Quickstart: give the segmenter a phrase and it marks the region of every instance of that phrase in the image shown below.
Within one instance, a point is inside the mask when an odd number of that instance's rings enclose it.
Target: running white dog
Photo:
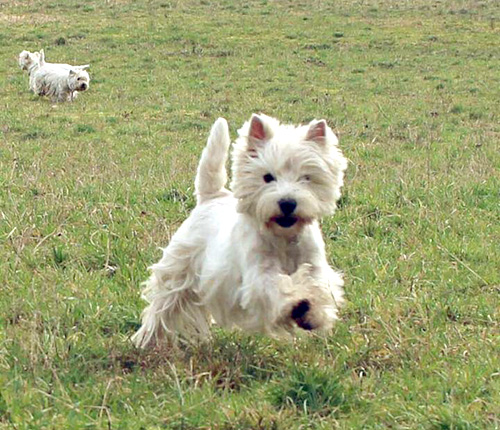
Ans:
[[[340,192],[347,163],[338,147],[338,139],[323,119],[304,126],[283,125],[268,116],[255,114],[241,128],[232,153],[232,193],[225,188],[227,176],[225,167],[230,140],[227,122],[220,117],[213,126],[199,164],[195,185],[197,205],[188,218],[173,236],[160,261],[152,266],[152,274],[143,292],[143,298],[150,303],[142,314],[142,326],[132,339],[138,347],[144,347],[179,333],[189,337],[207,336],[212,320],[225,327],[237,326],[248,331],[278,335],[291,332],[297,326],[305,330],[329,329],[337,318],[337,311],[343,300],[343,279],[329,266],[318,221],[321,217],[334,212]]]
[[[87,72],[83,69],[78,70],[61,68],[54,68],[42,67],[35,72],[33,82],[33,91],[38,95],[43,96],[43,95],[51,97],[53,101],[57,102],[72,101],[76,98],[78,92],[86,91],[89,87],[90,78]]]
[[[19,55],[19,65],[22,70],[27,70],[29,77],[29,88],[32,89],[33,87],[33,78],[36,71],[40,66],[41,51],[39,52],[35,52],[31,53],[30,51],[23,50]]]
[[[33,74],[33,78],[30,86],[34,93],[41,96],[45,95],[51,97],[53,101],[61,102],[74,100],[79,92],[85,91],[89,89],[90,78],[87,70],[90,65],[76,66],[72,66],[68,64],[58,63],[49,63],[45,61],[44,51],[40,50],[39,66],[35,70]]]

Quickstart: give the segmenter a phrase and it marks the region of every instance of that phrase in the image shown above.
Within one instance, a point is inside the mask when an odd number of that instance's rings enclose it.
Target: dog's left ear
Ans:
[[[79,69],[83,71],[88,69],[88,68],[91,66],[87,64],[87,65],[78,66]]]
[[[322,119],[323,120],[314,120],[310,122],[308,131],[306,136],[306,140],[314,142],[320,144],[324,144],[326,141],[327,131],[328,127],[326,121]]]

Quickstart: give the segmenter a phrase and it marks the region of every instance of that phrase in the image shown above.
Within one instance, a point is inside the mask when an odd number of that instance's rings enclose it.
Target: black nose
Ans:
[[[87,86],[86,84],[82,84],[81,86],[82,90],[86,90]]]
[[[296,208],[297,204],[295,200],[280,200],[278,203],[281,210],[284,215],[287,216],[292,214]]]

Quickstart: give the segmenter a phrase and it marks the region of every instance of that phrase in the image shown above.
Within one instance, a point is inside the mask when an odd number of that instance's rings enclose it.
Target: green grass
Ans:
[[[114,0],[74,1],[1,2],[0,7],[0,382],[0,429],[8,429],[424,429],[500,429],[500,183],[499,68],[500,5],[495,0],[408,1],[370,0],[364,1]],[[137,328],[141,309],[140,284],[172,234],[193,207],[193,176],[211,124],[219,115],[228,118],[232,135],[252,113],[260,111],[294,124],[324,117],[340,136],[342,149],[350,161],[340,210],[322,223],[331,263],[345,273],[348,302],[337,325],[329,337],[303,335],[292,343],[215,329],[210,343],[140,352],[134,349],[128,339]],[[28,78],[16,65],[18,52],[43,48],[49,61],[91,65],[91,89],[74,103],[56,106],[27,92]]]

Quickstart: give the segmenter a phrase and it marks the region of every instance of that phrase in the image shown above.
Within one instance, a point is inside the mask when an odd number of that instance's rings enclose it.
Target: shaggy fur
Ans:
[[[300,127],[280,124],[277,120],[264,115],[254,115],[241,129],[232,153],[232,192],[225,188],[227,177],[225,167],[230,141],[226,120],[219,118],[214,125],[199,164],[195,184],[197,206],[173,236],[160,261],[151,267],[152,274],[145,286],[143,297],[149,304],[142,314],[142,326],[132,339],[138,347],[145,347],[158,341],[163,337],[172,337],[179,333],[188,337],[209,335],[210,324],[214,321],[224,327],[239,327],[247,331],[279,335],[292,332],[295,326],[306,330],[329,329],[337,318],[337,311],[343,300],[343,279],[328,265],[318,219],[334,212],[347,164],[337,145],[337,138],[323,119]]]
[[[19,55],[18,59],[19,65],[22,70],[26,70],[29,71],[30,67],[39,63],[40,59],[40,53],[38,52],[31,53],[30,51],[23,50]]]
[[[40,96],[49,96],[55,102],[71,101],[77,97],[78,93],[89,89],[90,78],[87,69],[90,65],[76,66],[72,66],[68,64],[56,63],[46,63],[43,50],[40,51],[39,65],[34,72],[30,87],[34,93]]]
[[[79,70],[67,69],[63,67],[49,67],[45,66],[40,68],[35,72],[33,82],[33,91],[40,96],[49,96],[55,102],[73,101],[77,94],[77,92],[86,91],[89,87],[90,78],[88,74],[85,70]]]
[[[28,51],[24,50],[19,54],[19,65],[21,69],[27,71],[29,78],[29,88],[32,89],[34,73],[39,69],[40,65],[41,51],[32,53]]]

